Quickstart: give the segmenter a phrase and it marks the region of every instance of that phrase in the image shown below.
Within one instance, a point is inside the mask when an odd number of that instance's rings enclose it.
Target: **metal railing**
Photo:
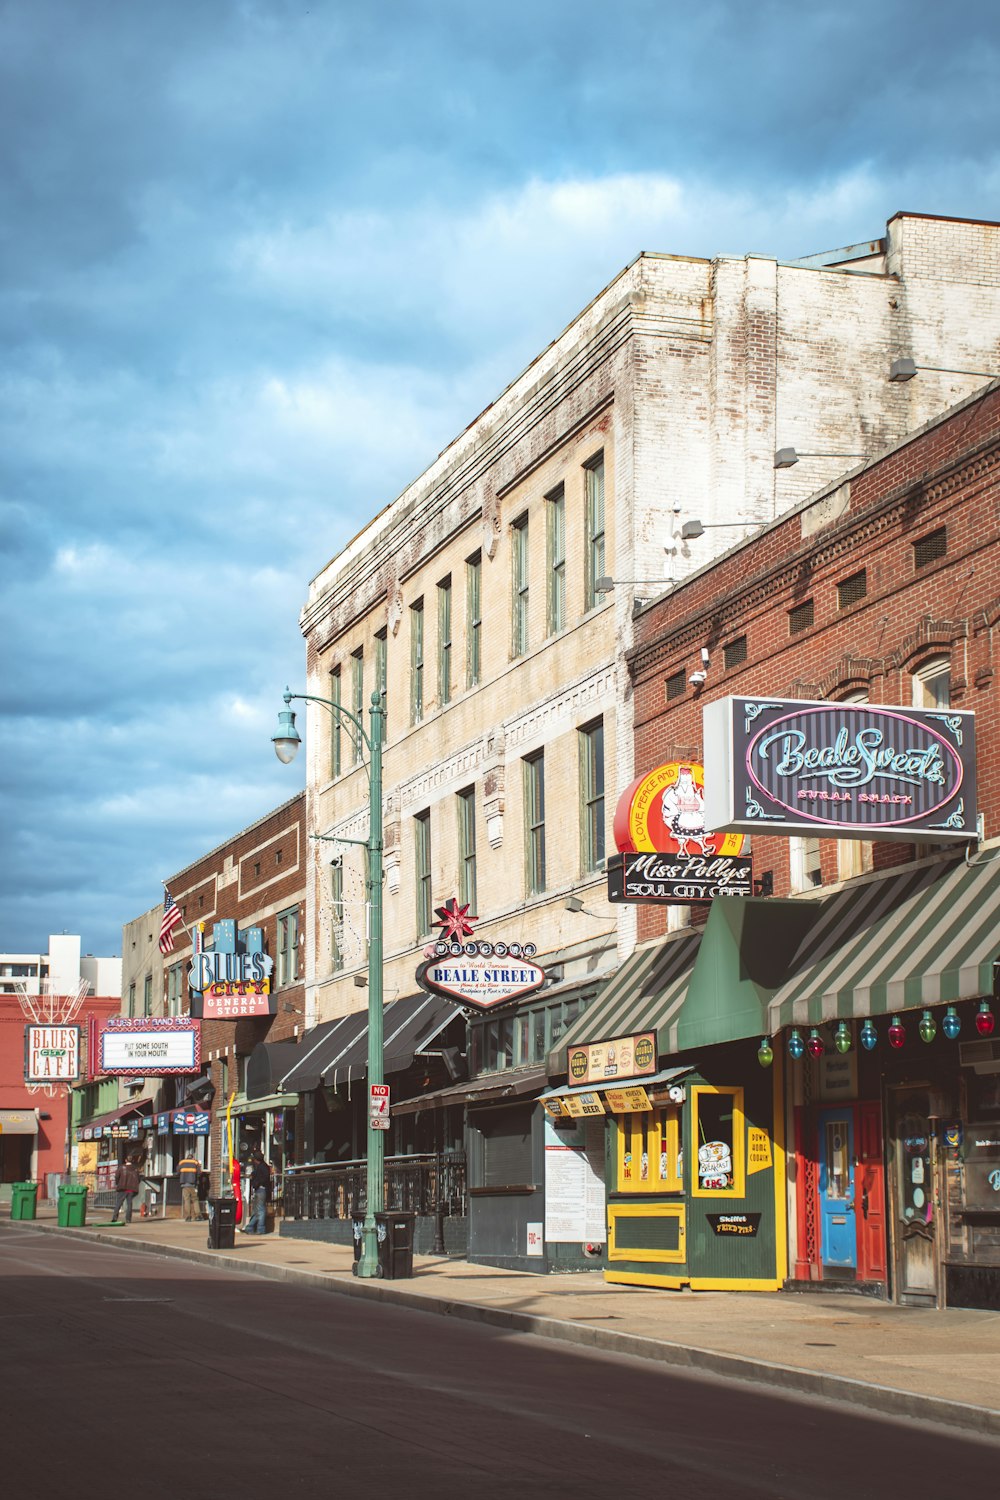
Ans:
[[[466,1157],[464,1151],[453,1151],[440,1154],[387,1157],[384,1164],[385,1206],[387,1211],[409,1210],[419,1215],[431,1216],[440,1213],[447,1217],[464,1217],[467,1211],[466,1178]],[[350,1219],[363,1217],[366,1210],[367,1175],[365,1161],[351,1161],[335,1167],[286,1170],[283,1183],[283,1214],[286,1219]]]

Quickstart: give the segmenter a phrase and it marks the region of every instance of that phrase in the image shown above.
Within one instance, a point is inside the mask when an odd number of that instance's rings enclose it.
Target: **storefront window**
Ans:
[[[694,1196],[726,1195],[732,1197],[743,1197],[745,1190],[745,1174],[743,1090],[739,1088],[713,1088],[707,1085],[696,1085],[691,1088],[693,1154],[691,1191]]]
[[[682,1165],[680,1151],[679,1111],[676,1107],[634,1113],[618,1117],[618,1159],[617,1186],[619,1191],[638,1192],[674,1192],[682,1189]]]

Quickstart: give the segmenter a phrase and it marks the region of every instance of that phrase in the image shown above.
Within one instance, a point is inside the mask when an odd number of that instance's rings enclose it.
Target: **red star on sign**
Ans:
[[[441,928],[440,941],[460,941],[465,937],[473,935],[473,923],[479,919],[469,915],[470,902],[460,907],[456,898],[452,897],[443,905],[435,909],[436,914],[440,920],[432,924]]]

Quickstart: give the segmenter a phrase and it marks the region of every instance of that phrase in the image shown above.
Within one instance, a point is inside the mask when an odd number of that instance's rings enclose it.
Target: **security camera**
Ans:
[[[707,647],[702,647],[700,653],[702,664],[706,670],[710,664],[710,654]]]
[[[690,685],[694,687],[701,687],[707,679],[707,673],[703,670],[699,670],[692,673],[688,680]]]
[[[341,868],[343,864],[343,856],[339,854],[335,854],[329,861],[330,868]]]

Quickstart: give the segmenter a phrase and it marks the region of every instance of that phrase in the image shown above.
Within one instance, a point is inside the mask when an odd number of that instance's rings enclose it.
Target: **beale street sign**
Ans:
[[[637,903],[651,902],[674,903],[706,902],[722,896],[752,896],[752,862],[749,855],[719,856],[677,855],[654,853],[620,853],[609,858],[607,868],[608,900],[612,902]]]
[[[934,710],[831,702],[732,697],[705,705],[705,824],[712,829],[855,837],[874,840],[967,842],[977,837],[975,714],[946,708]]]
[[[458,943],[438,942],[435,946],[435,956],[418,967],[416,978],[421,987],[477,1011],[488,1011],[513,1002],[543,987],[546,979],[545,970],[530,961],[536,951],[534,944],[476,942]]]

